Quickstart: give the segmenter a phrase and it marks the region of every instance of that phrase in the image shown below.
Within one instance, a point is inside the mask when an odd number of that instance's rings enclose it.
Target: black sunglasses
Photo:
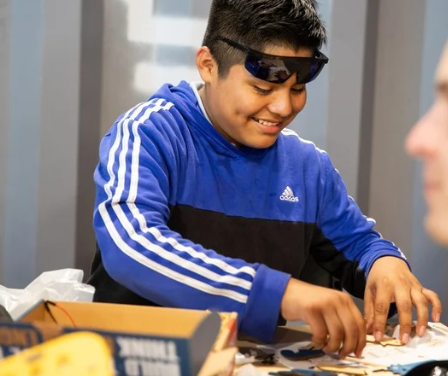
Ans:
[[[222,41],[235,48],[246,53],[245,68],[256,78],[273,83],[285,83],[295,72],[297,75],[297,84],[305,84],[314,80],[320,73],[329,60],[322,52],[315,50],[315,57],[292,57],[269,55],[252,49],[227,38],[217,36],[216,40]]]

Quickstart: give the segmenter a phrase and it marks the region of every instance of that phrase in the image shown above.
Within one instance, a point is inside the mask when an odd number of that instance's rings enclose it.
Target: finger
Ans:
[[[357,358],[362,355],[362,351],[366,343],[365,323],[358,309],[351,299],[348,299],[345,310],[341,308],[337,310],[339,317],[344,329],[344,338],[343,345],[339,352],[339,355],[341,359],[354,352]]]
[[[355,350],[355,354],[358,359],[362,356],[362,352],[363,350],[366,345],[366,328],[365,323],[362,318],[361,314],[357,307],[354,303],[355,302],[351,301],[350,308],[356,321],[356,323],[359,332],[357,345]]]
[[[344,308],[338,306],[338,310],[333,308],[325,310],[324,317],[328,329],[329,337],[327,343],[323,349],[323,351],[328,352],[334,352],[339,351],[345,338],[344,337],[344,328],[338,314],[339,309],[344,310]]]
[[[417,314],[417,323],[416,332],[421,338],[425,333],[428,321],[428,301],[422,292],[423,287],[416,287],[411,290],[411,295],[412,301],[416,308]]]
[[[371,291],[370,288],[366,288],[364,296],[364,317],[365,325],[367,333],[371,334],[373,330],[374,313],[374,309],[373,296]]]
[[[395,300],[398,312],[398,316],[400,327],[400,340],[405,344],[409,342],[410,335],[412,326],[412,313],[413,301],[411,295],[411,291],[407,288],[400,288],[395,291]]]
[[[339,348],[339,356],[342,360],[348,355],[355,351],[357,346],[359,334],[359,329],[356,324],[356,321],[349,307],[345,306],[346,307],[340,307],[336,310],[341,327],[342,331],[341,339],[342,337],[342,347]],[[332,339],[331,329],[329,329],[330,333],[330,339]]]
[[[312,343],[322,347],[326,345],[328,337],[328,331],[325,320],[320,312],[316,312],[315,314],[311,315],[307,322],[310,327],[312,335],[312,340],[311,338]]]
[[[374,315],[373,330],[376,341],[380,341],[383,337],[387,319],[390,303],[392,300],[393,294],[391,286],[387,285],[382,286],[377,288],[376,296],[374,298]]]
[[[429,289],[423,288],[422,293],[425,297],[430,303],[432,307],[432,320],[439,323],[442,312],[442,305],[437,293]]]

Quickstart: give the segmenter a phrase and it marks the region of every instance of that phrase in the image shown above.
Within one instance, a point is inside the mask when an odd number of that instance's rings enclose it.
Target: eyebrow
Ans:
[[[247,75],[246,74],[246,78],[249,84],[254,85],[259,85],[264,84],[262,83],[268,84],[272,86],[272,83],[262,80],[253,76],[253,75],[246,71]]]

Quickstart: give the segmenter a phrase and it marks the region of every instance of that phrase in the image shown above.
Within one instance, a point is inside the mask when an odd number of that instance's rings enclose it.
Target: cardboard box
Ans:
[[[159,376],[163,375],[182,376],[194,376],[198,374],[215,343],[220,343],[220,350],[226,349],[236,341],[236,315],[231,320],[231,330],[221,330],[221,317],[216,313],[204,311],[99,303],[59,302],[40,302],[29,310],[14,323],[0,323],[0,344],[3,357],[63,334],[79,330],[96,332],[105,338],[111,349],[118,376]],[[201,375],[209,376],[226,372],[233,366],[227,351],[225,357],[214,355],[215,359],[221,359],[220,371],[212,370],[202,370]]]

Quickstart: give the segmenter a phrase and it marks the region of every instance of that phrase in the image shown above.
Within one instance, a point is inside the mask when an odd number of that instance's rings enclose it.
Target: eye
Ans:
[[[292,93],[297,95],[303,93],[306,89],[306,87],[304,86],[300,88],[291,88],[291,91]]]
[[[271,93],[272,91],[272,89],[263,89],[256,86],[254,86],[254,88],[258,94],[263,95],[267,95]]]

